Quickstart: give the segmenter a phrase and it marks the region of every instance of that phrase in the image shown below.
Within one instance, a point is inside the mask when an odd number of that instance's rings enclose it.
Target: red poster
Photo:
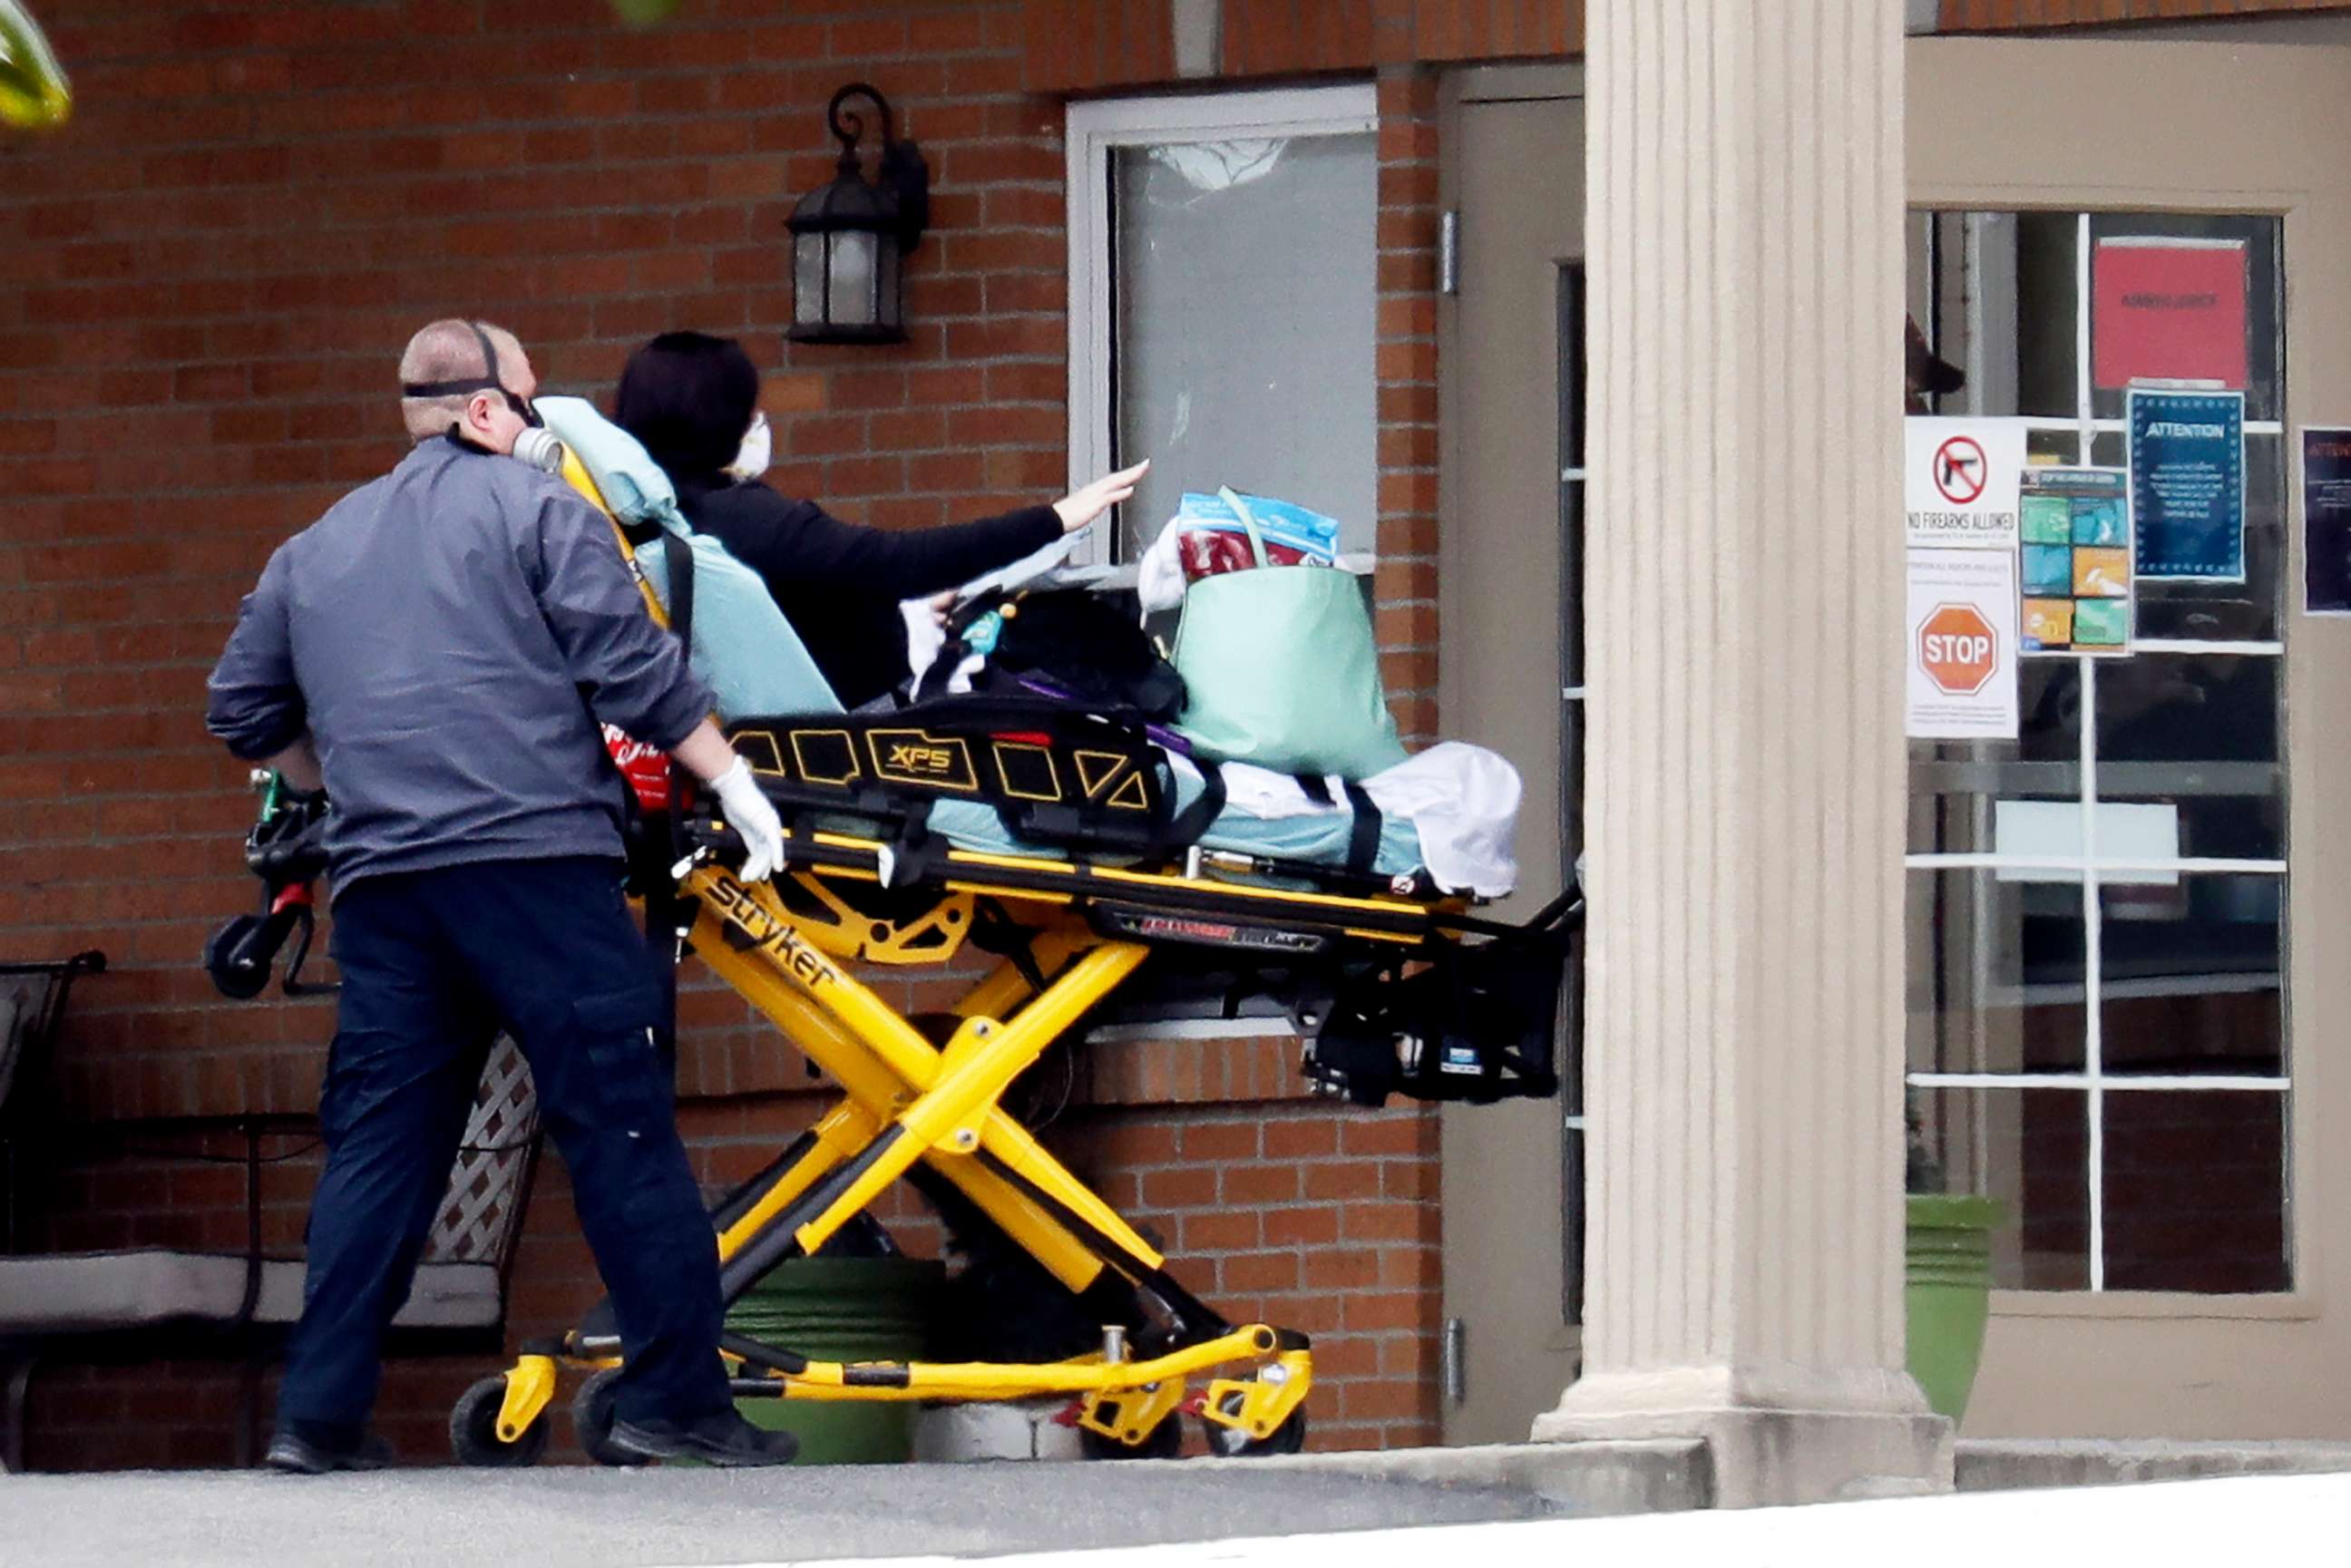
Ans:
[[[2247,259],[2243,244],[2103,238],[2094,255],[2093,370],[2096,387],[2119,390],[2138,379],[2211,382],[2227,390],[2243,390],[2247,378]]]

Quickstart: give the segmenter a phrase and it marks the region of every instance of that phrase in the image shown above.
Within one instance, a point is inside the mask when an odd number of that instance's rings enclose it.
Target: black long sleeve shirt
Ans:
[[[897,687],[909,674],[906,626],[897,606],[904,600],[936,593],[1007,566],[1056,540],[1063,529],[1050,506],[1031,506],[996,517],[947,526],[896,530],[844,523],[810,501],[789,499],[763,483],[688,479],[676,482],[681,507],[695,529],[715,536],[735,558],[757,570],[845,707],[853,709]]]

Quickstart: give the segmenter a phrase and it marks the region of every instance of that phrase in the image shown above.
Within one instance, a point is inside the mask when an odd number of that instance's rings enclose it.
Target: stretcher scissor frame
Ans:
[[[706,855],[687,869],[680,888],[695,907],[686,940],[694,952],[841,1086],[841,1099],[774,1164],[715,1209],[724,1292],[730,1301],[781,1260],[813,1253],[900,1177],[926,1173],[949,1184],[1078,1298],[1105,1307],[1104,1349],[1072,1360],[1036,1364],[822,1363],[730,1333],[724,1343],[738,1394],[834,1400],[996,1400],[1073,1396],[1076,1425],[1109,1445],[1144,1450],[1180,1408],[1232,1433],[1235,1452],[1281,1444],[1313,1382],[1307,1336],[1270,1323],[1232,1324],[1174,1280],[1163,1254],[1040,1145],[999,1103],[1006,1088],[1138,969],[1151,947],[1101,934],[1083,913],[1110,886],[1123,899],[1184,878],[1025,857],[952,853],[935,900],[905,918],[879,918],[859,906],[853,890],[881,888],[888,845],[838,833],[792,834],[789,867],[774,885],[747,885]],[[954,1032],[937,1045],[846,967],[936,963],[960,950],[985,909],[1008,920],[1021,943],[953,1005]],[[533,1344],[507,1374],[496,1427],[500,1440],[519,1443],[554,1400],[558,1368],[614,1365],[618,1342],[601,1311],[557,1342]],[[1402,902],[1278,893],[1222,889],[1248,917],[1407,946],[1424,940],[1397,928],[1373,934],[1354,922],[1401,925],[1427,911]],[[1210,1378],[1200,1398],[1186,1397],[1190,1378],[1236,1365],[1252,1375]]]

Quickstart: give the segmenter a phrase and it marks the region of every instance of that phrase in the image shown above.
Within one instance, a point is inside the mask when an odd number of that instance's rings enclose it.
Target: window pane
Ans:
[[[1213,492],[1219,485],[1280,497],[1339,518],[1343,549],[1372,549],[1376,515],[1374,301],[1376,209],[1374,138],[1354,134],[1270,141],[1174,143],[1116,150],[1112,172],[1116,257],[1115,407],[1119,462],[1153,459],[1154,469],[1122,512],[1120,550],[1131,559],[1156,536],[1186,489]]]
[[[2203,875],[2179,878],[2175,885],[2101,886],[2101,1049],[2106,1072],[2117,1074],[2273,1076],[2283,1072],[2282,910],[2284,879],[2262,875]]]
[[[2032,428],[2026,432],[2026,460],[2029,465],[2074,465],[2081,462],[2081,439],[2078,429]]]
[[[2081,1071],[2086,1062],[2083,895],[2081,883],[2005,881],[1993,870],[1914,871],[1907,875],[1907,1061],[1912,1071],[1986,1073]]]
[[[1924,1152],[1925,1165],[1913,1158],[1913,1187],[1990,1196],[2006,1206],[2006,1218],[1991,1238],[1993,1282],[1996,1288],[2050,1291],[2087,1290],[2090,1281],[2086,1095],[2083,1091],[1914,1087],[1909,1099],[1919,1125],[1914,1155]]]
[[[2070,419],[2078,417],[2076,336],[2073,316],[2079,221],[2072,213],[1936,213],[1929,226],[1912,230],[1928,253],[1912,258],[1914,314],[1938,356],[1966,371],[1968,384],[1935,402],[1934,412],[1944,414],[2027,415]]]
[[[2146,653],[2099,663],[2096,674],[2098,789],[2101,800],[2164,801],[2178,811],[2178,852],[2197,858],[2276,859],[2284,855],[2284,784],[2280,755],[2280,660],[2263,655]]]
[[[2079,768],[2081,695],[2080,660],[2070,658],[2023,659],[2020,664],[2020,733],[2018,740],[1910,740],[1909,852],[1915,853],[1987,852],[1994,849],[1995,800],[2079,800],[2081,789]]]
[[[2105,1094],[2105,1286],[2110,1290],[2175,1291],[2215,1293],[2279,1291],[2292,1288],[2285,1225],[2284,1166],[2287,1145],[2284,1094],[2258,1091],[2208,1092],[2143,1091]]]

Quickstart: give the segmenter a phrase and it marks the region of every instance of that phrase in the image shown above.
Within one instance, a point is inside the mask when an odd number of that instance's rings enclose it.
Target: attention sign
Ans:
[[[2246,578],[2242,392],[2172,392],[2134,388],[2125,399],[2132,510],[2135,526],[2135,567],[2138,577],[2241,583]]]

